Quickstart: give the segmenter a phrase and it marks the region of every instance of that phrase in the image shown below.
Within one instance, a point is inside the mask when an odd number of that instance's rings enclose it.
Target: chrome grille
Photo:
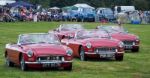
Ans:
[[[124,45],[133,45],[134,41],[123,41]]]
[[[37,58],[37,61],[61,61],[63,57],[61,56],[41,56]]]
[[[116,48],[110,47],[112,48],[108,47],[99,47],[101,48],[97,48],[96,47],[95,52],[116,52]]]

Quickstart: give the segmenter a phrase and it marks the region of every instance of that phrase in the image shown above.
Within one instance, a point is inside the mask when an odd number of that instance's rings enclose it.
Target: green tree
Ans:
[[[149,9],[148,4],[149,3],[145,0],[134,0],[133,3],[134,6],[139,10],[145,10]]]

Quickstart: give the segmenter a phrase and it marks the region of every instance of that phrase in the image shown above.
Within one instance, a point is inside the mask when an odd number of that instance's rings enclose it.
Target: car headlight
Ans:
[[[28,50],[27,52],[27,56],[30,57],[34,56],[33,55],[33,51],[32,50]]]
[[[92,47],[91,43],[89,42],[85,44],[87,45],[86,46],[88,49]]]
[[[74,53],[73,52],[71,49],[68,49],[66,52],[67,55],[70,56]]]
[[[119,47],[124,47],[124,46],[123,42],[120,42],[119,45]]]

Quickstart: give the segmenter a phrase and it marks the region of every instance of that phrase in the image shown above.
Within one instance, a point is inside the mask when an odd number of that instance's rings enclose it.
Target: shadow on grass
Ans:
[[[86,58],[88,59],[84,62],[120,62],[122,61],[117,61],[113,58]],[[74,58],[77,60],[83,62],[78,58]]]
[[[138,52],[133,52],[130,50],[126,50],[125,53],[140,53]]]
[[[27,72],[46,72],[50,71],[55,72],[69,72],[73,71],[73,69],[71,70],[65,70],[62,68],[57,67],[53,67],[41,68],[29,68],[25,71],[22,71],[20,67],[21,66],[14,65],[13,67],[9,67],[4,64],[4,68],[8,69],[9,70],[14,70],[14,69],[18,71]]]

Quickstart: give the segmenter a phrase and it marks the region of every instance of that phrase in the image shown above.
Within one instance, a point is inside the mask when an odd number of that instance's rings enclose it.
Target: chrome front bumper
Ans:
[[[53,64],[57,63],[55,64],[66,63],[72,63],[72,61],[44,61],[46,62],[42,61],[30,62],[27,61],[24,63],[29,64]]]
[[[98,52],[100,53],[92,52],[85,52],[85,54],[92,54],[90,55],[95,54],[117,54],[115,53],[119,54],[124,53],[124,51],[122,52],[100,52],[102,53]]]
[[[129,50],[133,48],[134,47],[139,47],[139,45],[124,45],[125,50]]]
[[[121,52],[97,52],[99,53],[93,52],[85,52],[85,54],[92,55],[99,55],[101,57],[106,58],[110,58],[115,57],[116,54],[123,54],[125,52],[123,51]]]
[[[117,52],[98,52],[100,53],[92,52],[85,52],[85,54],[115,54]]]

